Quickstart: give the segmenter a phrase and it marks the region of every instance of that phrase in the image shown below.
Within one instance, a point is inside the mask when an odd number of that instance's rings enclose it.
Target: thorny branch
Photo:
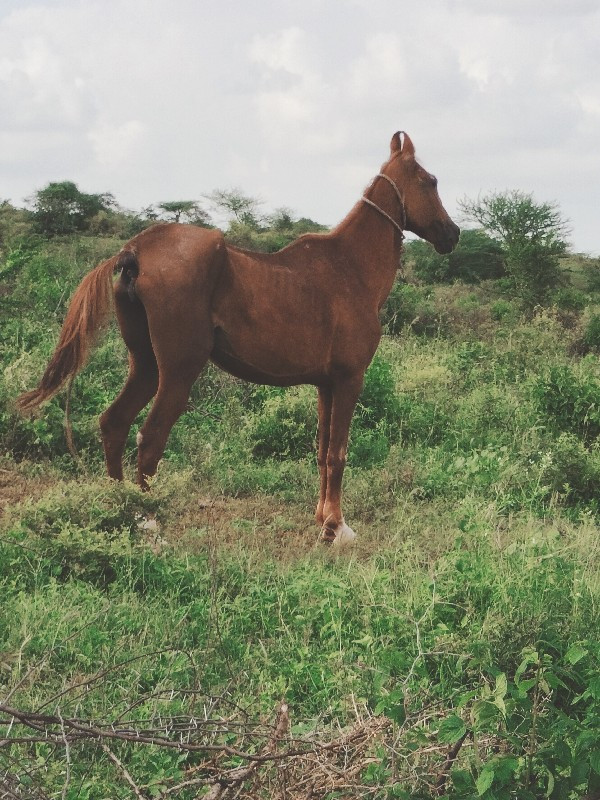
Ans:
[[[21,744],[50,743],[61,749],[67,759],[63,795],[72,777],[71,768],[74,749],[83,744],[98,746],[115,767],[122,781],[138,800],[149,800],[146,788],[132,773],[112,747],[128,745],[175,748],[183,754],[200,753],[205,756],[202,762],[189,767],[180,781],[166,787],[159,796],[160,800],[176,797],[185,790],[205,789],[205,800],[227,800],[231,798],[279,797],[291,800],[301,797],[321,797],[334,790],[347,792],[347,796],[369,797],[375,788],[362,784],[361,775],[369,765],[380,760],[372,751],[373,745],[391,724],[387,718],[367,716],[329,741],[319,741],[313,737],[291,736],[289,706],[282,700],[272,724],[243,724],[237,719],[230,729],[240,741],[240,748],[217,740],[227,728],[226,722],[213,719],[189,721],[184,736],[176,725],[173,730],[167,724],[160,735],[151,735],[143,729],[135,729],[130,721],[124,727],[63,715],[25,711],[0,703],[0,726],[10,727],[9,734],[0,739],[0,754]],[[0,771],[0,786],[8,797],[20,797],[18,788],[8,790],[3,785]],[[283,780],[285,787],[284,795],[278,792]],[[9,786],[7,772],[4,777],[5,785]]]

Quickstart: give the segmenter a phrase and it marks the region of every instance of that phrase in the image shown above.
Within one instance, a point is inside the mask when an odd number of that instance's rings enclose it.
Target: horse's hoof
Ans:
[[[159,523],[154,517],[148,517],[141,515],[136,515],[137,521],[137,526],[139,530],[154,532],[158,531],[159,527]]]
[[[328,527],[323,527],[320,538],[323,543],[331,545],[337,548],[348,546],[356,539],[356,534],[345,522],[341,522],[334,530]]]
[[[344,522],[336,532],[335,538],[333,541],[333,546],[338,547],[346,547],[352,544],[356,538],[356,533]]]

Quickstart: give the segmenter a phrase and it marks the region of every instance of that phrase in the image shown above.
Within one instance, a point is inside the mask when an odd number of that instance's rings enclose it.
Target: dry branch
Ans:
[[[51,743],[61,749],[67,759],[65,787],[69,778],[69,766],[76,748],[84,744],[99,746],[116,768],[122,779],[138,800],[148,800],[143,784],[135,777],[110,745],[143,747],[174,748],[185,754],[206,754],[206,760],[189,768],[182,780],[167,787],[159,797],[164,800],[182,795],[186,791],[205,789],[204,800],[218,800],[266,797],[290,800],[309,797],[317,798],[336,790],[355,796],[368,797],[376,787],[362,785],[361,776],[370,763],[380,761],[373,753],[373,745],[392,724],[386,718],[367,715],[349,729],[340,730],[336,737],[323,741],[315,737],[293,737],[290,732],[290,717],[287,702],[279,704],[274,723],[268,724],[211,717],[207,719],[178,717],[163,721],[162,728],[136,728],[132,722],[110,723],[80,719],[72,716],[26,711],[0,703],[0,727],[5,726],[7,732],[0,740],[0,753],[16,746],[42,742]],[[223,742],[223,733],[235,735],[238,747]]]

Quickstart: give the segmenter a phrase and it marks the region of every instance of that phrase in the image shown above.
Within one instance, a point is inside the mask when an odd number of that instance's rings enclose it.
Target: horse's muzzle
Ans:
[[[440,231],[440,235],[433,244],[437,252],[441,254],[447,254],[453,251],[458,243],[460,235],[460,228],[449,219],[449,223],[444,226],[444,230]]]

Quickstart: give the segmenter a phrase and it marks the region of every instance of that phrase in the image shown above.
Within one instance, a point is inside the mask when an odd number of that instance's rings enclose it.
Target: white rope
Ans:
[[[404,239],[404,234],[402,226],[385,211],[370,199],[363,195],[361,199],[364,202],[375,209],[391,223],[398,231],[402,239]],[[399,189],[393,180],[383,173],[378,173],[375,177],[380,177],[385,179],[394,189],[399,201],[402,213],[402,223],[406,224],[406,216],[403,199]]]

